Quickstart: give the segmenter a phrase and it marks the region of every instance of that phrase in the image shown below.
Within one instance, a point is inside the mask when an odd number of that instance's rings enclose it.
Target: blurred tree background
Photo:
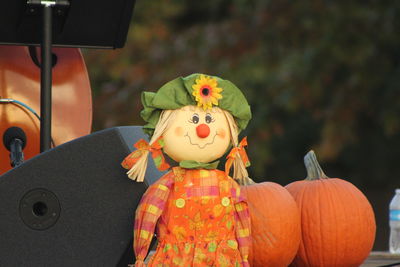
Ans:
[[[255,181],[270,180],[284,185],[307,176],[302,161],[304,155],[311,149],[315,150],[324,169],[328,176],[343,178],[353,183],[365,193],[374,207],[378,228],[374,250],[386,250],[388,235],[388,205],[400,178],[400,1],[324,1],[212,0],[195,1],[185,0],[143,0],[137,2],[125,48],[113,51],[87,50],[84,54],[90,75],[94,97],[94,131],[120,125],[142,125],[140,95],[143,90],[155,91],[169,80],[196,72],[216,75],[232,81],[243,91],[252,107],[253,118],[244,134],[248,136],[249,146],[248,150],[252,165],[249,170]]]

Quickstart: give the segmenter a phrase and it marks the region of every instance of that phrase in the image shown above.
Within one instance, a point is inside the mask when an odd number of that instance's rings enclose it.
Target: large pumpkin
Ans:
[[[287,190],[291,193],[298,205],[301,214],[302,240],[297,254],[291,266],[301,267],[305,266],[309,267],[360,266],[368,256],[374,242],[376,228],[373,210],[366,197],[352,184],[344,180],[337,178],[330,178],[325,175],[318,163],[314,152],[310,151],[305,158],[305,163],[308,175],[306,179],[302,181],[296,181],[286,186]]]
[[[250,251],[249,260],[250,266],[259,267],[284,267],[288,266],[295,256],[299,246],[301,233],[300,230],[300,219],[298,209],[295,201],[288,191],[283,187],[278,184],[271,182],[255,183],[247,179],[249,185],[240,187],[243,193],[244,191],[248,203],[251,220],[251,225],[252,247]]]

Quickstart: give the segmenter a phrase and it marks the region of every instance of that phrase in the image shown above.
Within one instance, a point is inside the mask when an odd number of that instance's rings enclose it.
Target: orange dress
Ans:
[[[240,186],[222,171],[218,170],[192,169],[183,169],[175,166],[172,171],[163,176],[158,182],[149,187],[142,199],[136,212],[135,225],[134,248],[137,259],[137,266],[143,265],[142,261],[146,255],[155,227],[157,231],[158,245],[156,252],[150,260],[148,266],[166,267],[179,266],[249,266],[247,261],[250,242],[250,219],[246,203],[240,193]]]

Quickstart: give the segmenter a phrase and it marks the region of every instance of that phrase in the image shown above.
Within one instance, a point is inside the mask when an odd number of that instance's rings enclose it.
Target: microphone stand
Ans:
[[[33,6],[43,6],[43,17],[41,51],[41,92],[40,97],[41,101],[40,108],[40,152],[45,152],[51,148],[51,129],[52,107],[52,55],[51,51],[52,45],[52,10],[54,6],[69,6],[69,0],[28,0],[26,4]]]

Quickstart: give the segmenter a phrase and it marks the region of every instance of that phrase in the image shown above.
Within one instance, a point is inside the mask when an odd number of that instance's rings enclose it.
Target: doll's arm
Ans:
[[[251,244],[251,224],[249,212],[247,203],[243,196],[240,192],[240,187],[234,182],[232,193],[235,202],[234,206],[235,208],[236,230],[236,236],[238,243],[243,262],[243,266],[247,267],[249,266],[248,259],[249,252]]]
[[[144,266],[144,260],[148,252],[149,247],[154,234],[155,227],[159,218],[164,210],[173,182],[171,171],[161,178],[154,184],[149,187],[143,196],[136,211],[134,231],[134,250],[136,257],[136,261],[135,266],[138,267]]]

